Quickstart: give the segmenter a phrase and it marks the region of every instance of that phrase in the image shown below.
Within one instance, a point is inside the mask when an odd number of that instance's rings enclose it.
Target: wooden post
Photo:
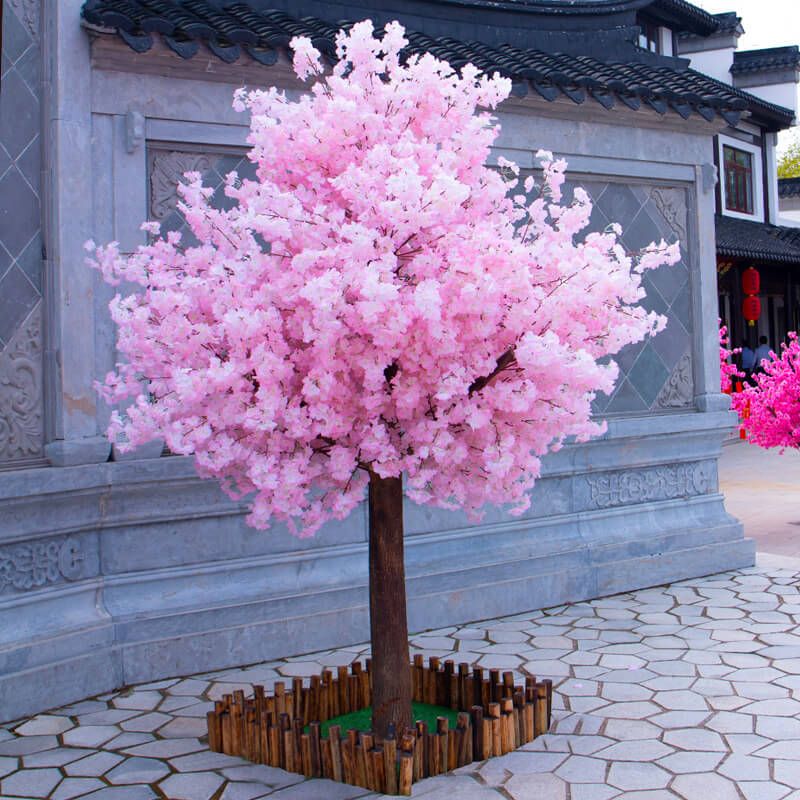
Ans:
[[[369,559],[370,627],[372,651],[372,727],[383,739],[387,735],[389,723],[393,723],[398,731],[411,726],[411,705],[412,699],[410,675],[404,559],[402,478],[382,478],[371,471],[369,487]]]
[[[400,757],[399,788],[400,795],[405,796],[410,796],[413,777],[413,755],[403,752]]]
[[[396,740],[393,738],[389,738],[384,741],[384,771],[386,784],[385,788],[385,792],[389,794],[396,794],[398,789],[397,784],[397,753]]]

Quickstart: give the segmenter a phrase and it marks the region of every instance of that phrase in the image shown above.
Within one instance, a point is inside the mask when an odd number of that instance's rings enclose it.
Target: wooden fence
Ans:
[[[435,731],[424,722],[382,739],[373,734],[331,726],[326,739],[321,736],[321,723],[343,714],[360,710],[371,704],[370,661],[353,663],[350,668],[339,667],[336,675],[329,670],[311,678],[308,686],[298,677],[288,686],[282,682],[275,683],[273,695],[267,695],[262,686],[254,686],[253,696],[246,699],[241,689],[223,697],[207,715],[210,749],[311,777],[321,777],[388,794],[410,795],[412,783],[481,760],[508,753],[549,730],[552,710],[552,681],[527,677],[524,686],[514,685],[513,674],[430,658],[427,667],[421,655],[415,655],[411,666],[413,700],[448,707],[459,712],[454,730],[443,716],[438,718]]]

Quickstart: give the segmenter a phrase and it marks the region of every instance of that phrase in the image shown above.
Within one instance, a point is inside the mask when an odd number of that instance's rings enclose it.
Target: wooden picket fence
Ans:
[[[459,712],[455,730],[444,717],[438,717],[436,730],[430,730],[425,722],[382,739],[372,734],[330,726],[328,739],[321,736],[321,723],[337,716],[359,710],[371,704],[370,661],[353,663],[350,668],[339,666],[336,676],[329,670],[311,678],[307,687],[301,678],[294,678],[289,689],[284,682],[275,683],[273,695],[267,695],[262,686],[255,686],[252,698],[245,698],[242,689],[223,697],[207,715],[210,749],[311,777],[322,777],[386,794],[410,795],[412,783],[478,761],[505,754],[549,730],[552,711],[552,681],[527,677],[524,686],[514,685],[512,673],[471,667],[467,664],[430,658],[427,667],[421,655],[415,655],[411,666],[413,700],[448,707]]]

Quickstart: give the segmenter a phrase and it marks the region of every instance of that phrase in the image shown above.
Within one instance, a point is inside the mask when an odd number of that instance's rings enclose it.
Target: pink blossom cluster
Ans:
[[[718,320],[719,324],[720,369],[721,391],[725,393],[731,393],[733,388],[732,381],[733,377],[743,377],[744,373],[740,372],[735,364],[731,360],[734,355],[741,352],[741,348],[729,349],[730,344],[726,326],[721,325],[721,320]]]
[[[800,447],[800,344],[797,333],[789,332],[788,343],[782,344],[780,356],[762,360],[763,373],[754,373],[755,385],[749,385],[741,392],[733,396],[732,406],[742,417],[742,428],[746,430],[748,441],[765,448],[778,447],[782,449]]]
[[[101,390],[111,404],[131,403],[113,417],[109,436],[125,435],[131,447],[160,436],[175,453],[194,454],[200,475],[218,477],[231,496],[251,499],[250,525],[265,529],[273,516],[309,536],[328,518],[344,518],[362,500],[370,472],[385,477],[405,473],[407,494],[416,502],[467,510],[474,519],[486,503],[512,504],[514,514],[529,508],[528,493],[540,472],[540,458],[571,437],[581,442],[605,430],[590,414],[596,392],[611,393],[619,369],[599,360],[663,328],[666,320],[641,308],[641,272],[679,259],[678,245],[654,244],[633,258],[619,241],[619,225],[578,239],[592,212],[588,195],[578,188],[570,205],[559,204],[566,163],[540,151],[544,180],[538,187],[530,176],[518,187],[518,167],[507,160],[488,168],[499,127],[489,112],[510,94],[510,81],[467,65],[459,72],[429,54],[403,60],[404,29],[392,22],[378,39],[367,20],[337,37],[339,62],[329,71],[308,39],[293,39],[295,72],[311,82],[310,91],[293,100],[277,89],[236,93],[235,107],[251,112],[250,157],[257,166],[256,181],[228,175],[225,193],[237,202],[228,210],[214,210],[198,174],[188,174],[180,208],[200,245],[186,247],[174,232],[123,258],[114,244],[94,249],[91,261],[110,282],[131,281],[142,288],[110,303],[123,359]]]

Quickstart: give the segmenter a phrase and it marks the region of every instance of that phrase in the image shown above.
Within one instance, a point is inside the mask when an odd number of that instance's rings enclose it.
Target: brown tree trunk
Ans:
[[[372,718],[373,732],[385,737],[391,722],[399,733],[411,725],[411,685],[406,600],[404,562],[402,478],[382,478],[370,472],[369,495],[369,569],[370,621],[372,656],[371,670],[373,687]]]

